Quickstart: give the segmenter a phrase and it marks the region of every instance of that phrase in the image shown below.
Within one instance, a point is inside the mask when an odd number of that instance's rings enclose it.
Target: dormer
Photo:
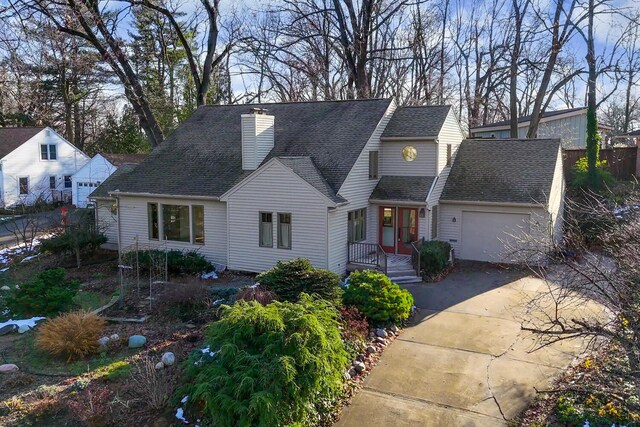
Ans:
[[[241,114],[241,121],[242,145],[242,166],[243,170],[255,170],[274,147],[274,116],[268,114],[267,110],[260,108],[252,108],[249,114]]]

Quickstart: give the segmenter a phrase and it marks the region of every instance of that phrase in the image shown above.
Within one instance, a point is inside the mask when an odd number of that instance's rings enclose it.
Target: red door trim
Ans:
[[[397,240],[397,208],[390,206],[379,206],[379,220],[378,229],[379,245],[383,248],[385,252],[395,254],[396,251],[395,244]],[[393,239],[394,243],[393,247],[383,245],[383,217],[384,209],[392,209],[393,213],[393,227],[394,237]]]

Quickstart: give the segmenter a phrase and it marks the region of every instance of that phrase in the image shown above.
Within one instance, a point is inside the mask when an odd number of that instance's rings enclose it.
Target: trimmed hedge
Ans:
[[[339,312],[328,302],[302,294],[298,303],[276,302],[263,306],[256,301],[239,301],[231,307],[225,305],[221,319],[209,326],[204,349],[196,351],[184,364],[186,385],[179,390],[176,400],[188,395],[187,409],[197,411],[196,416],[204,416],[208,425],[233,426],[253,426],[318,425],[327,421],[328,409],[343,395],[343,373],[349,363],[339,331]]]
[[[442,272],[446,267],[449,260],[451,249],[451,245],[447,242],[432,240],[423,243],[420,249],[420,258],[421,270],[424,271],[427,276],[435,276]]]
[[[292,302],[297,301],[301,294],[305,293],[318,296],[339,306],[341,299],[340,277],[336,274],[328,270],[318,269],[312,266],[309,260],[300,258],[285,262],[280,261],[271,269],[258,275],[255,280],[278,295],[278,299]]]
[[[190,275],[206,273],[214,270],[213,265],[202,255],[195,251],[188,251],[184,252],[179,250],[171,250],[166,252],[167,262],[167,269],[170,274]],[[143,250],[138,252],[138,259],[140,266],[143,270],[149,270],[152,263],[152,259],[159,259],[165,255],[164,251],[156,250]]]
[[[363,272],[357,271],[349,275],[349,285],[344,292],[343,301],[345,306],[355,306],[364,314],[372,325],[399,324],[409,317],[414,300],[411,294],[394,283],[384,274],[376,271],[368,270]]]

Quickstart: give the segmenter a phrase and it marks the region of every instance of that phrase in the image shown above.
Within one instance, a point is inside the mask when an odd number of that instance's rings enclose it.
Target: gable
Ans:
[[[47,128],[43,127],[17,127],[15,128],[0,128],[0,158],[3,158],[29,140]]]

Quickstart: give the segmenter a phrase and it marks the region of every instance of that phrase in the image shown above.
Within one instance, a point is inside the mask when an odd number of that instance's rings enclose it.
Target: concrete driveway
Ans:
[[[582,341],[566,341],[531,352],[536,345],[536,336],[521,330],[522,320],[532,316],[524,310],[532,297],[543,294],[547,288],[542,280],[526,276],[522,273],[477,265],[454,272],[440,283],[408,285],[420,310],[415,325],[408,328],[389,346],[336,426],[492,426],[505,425],[520,414],[533,400],[537,389],[547,389],[551,379],[561,373],[585,349]]]

